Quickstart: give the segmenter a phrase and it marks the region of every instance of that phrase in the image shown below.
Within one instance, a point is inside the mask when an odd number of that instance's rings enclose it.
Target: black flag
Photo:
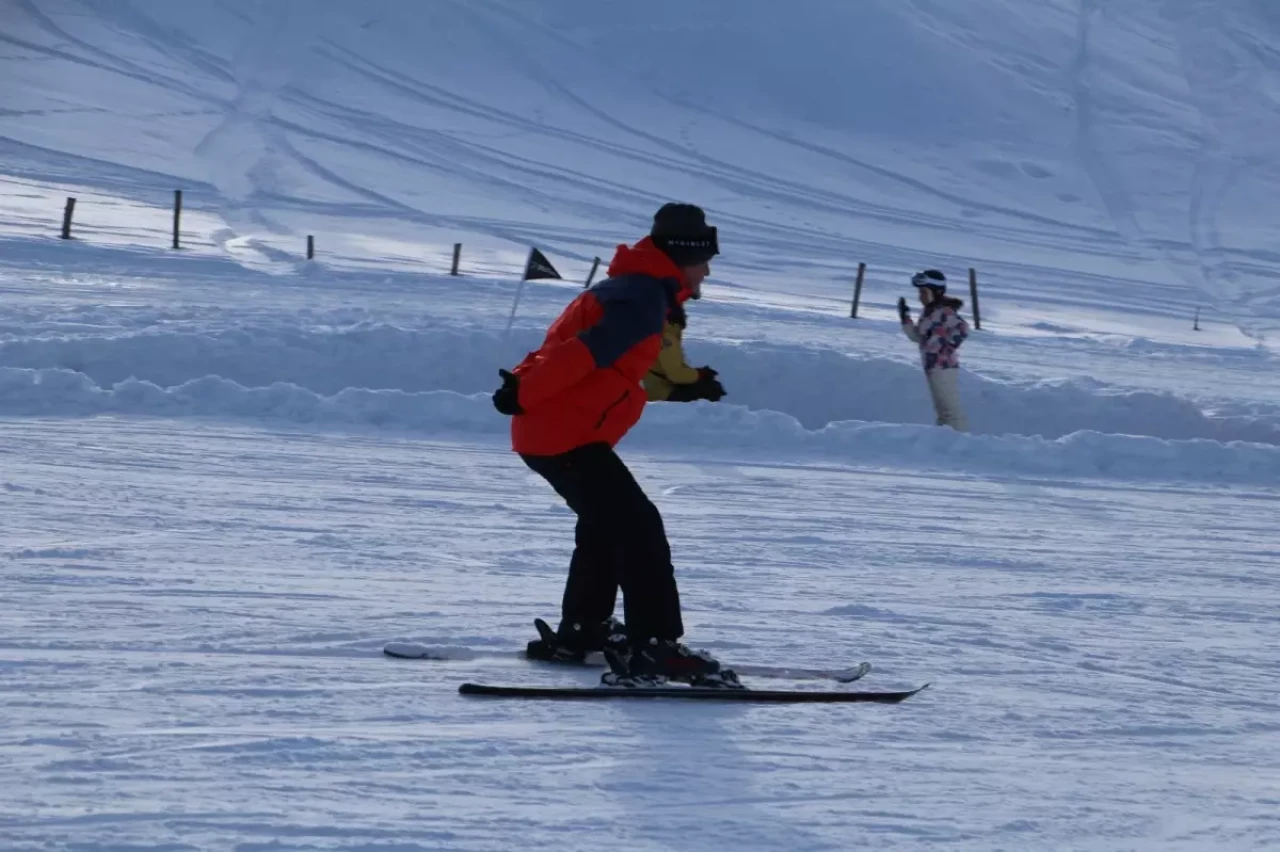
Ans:
[[[561,279],[562,277],[547,258],[536,248],[532,247],[522,280],[547,279]]]

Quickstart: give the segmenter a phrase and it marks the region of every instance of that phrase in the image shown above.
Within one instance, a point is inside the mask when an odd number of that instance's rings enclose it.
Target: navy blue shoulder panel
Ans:
[[[679,283],[674,279],[661,279],[646,275],[634,274],[605,279],[590,289],[602,309],[603,315],[599,322],[578,335],[591,353],[597,367],[602,368],[609,367],[630,349],[648,337],[662,332],[666,315],[675,298]]]

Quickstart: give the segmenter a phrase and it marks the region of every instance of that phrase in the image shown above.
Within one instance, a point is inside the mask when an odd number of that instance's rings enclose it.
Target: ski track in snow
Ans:
[[[516,648],[531,635],[530,618],[555,613],[571,518],[501,444],[456,444],[187,424],[182,422],[0,421],[11,484],[39,483],[40,501],[7,501],[0,664],[12,686],[0,699],[7,726],[0,747],[9,792],[1,809],[11,849],[92,837],[106,848],[178,838],[193,848],[285,838],[298,849],[395,842],[407,848],[494,849],[516,833],[529,845],[587,849],[602,830],[627,848],[654,849],[720,837],[727,822],[755,848],[836,848],[874,838],[879,849],[933,842],[974,849],[1034,838],[1035,845],[1122,844],[1158,837],[1162,848],[1197,848],[1195,825],[1218,824],[1228,796],[1233,818],[1214,835],[1221,849],[1266,846],[1280,760],[1273,659],[1256,640],[1280,601],[1270,520],[1276,494],[1094,486],[836,471],[807,466],[676,462],[645,456],[634,465],[671,527],[691,638],[729,661],[810,664],[872,659],[871,689],[935,684],[904,706],[853,710],[757,708],[502,706],[454,695],[458,681],[589,682],[595,675],[525,666],[384,661],[380,645],[392,638],[480,648]],[[947,507],[921,524],[920,505]]]

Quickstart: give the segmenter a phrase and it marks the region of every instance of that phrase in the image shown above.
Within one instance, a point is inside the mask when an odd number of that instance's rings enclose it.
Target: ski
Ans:
[[[523,651],[508,651],[490,652],[454,647],[431,646],[404,642],[390,642],[383,647],[383,655],[397,659],[445,662],[490,659],[503,662],[519,662],[585,668],[607,668],[607,663],[601,653],[590,653],[584,661],[556,660],[540,660],[527,657]],[[870,662],[861,662],[851,667],[836,669],[734,664],[726,666],[743,676],[777,679],[802,680],[829,680],[846,684],[859,680],[872,670]]]
[[[639,687],[634,688],[601,686],[576,688],[551,687],[500,686],[464,683],[459,686],[459,693],[463,695],[508,698],[569,700],[643,699],[672,699],[746,702],[751,703],[899,703],[925,689],[929,683],[911,690],[883,692],[736,689],[683,686]]]

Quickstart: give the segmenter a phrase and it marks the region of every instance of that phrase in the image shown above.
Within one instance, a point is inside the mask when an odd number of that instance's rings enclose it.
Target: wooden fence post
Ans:
[[[601,261],[600,257],[595,257],[589,274],[584,284],[584,289],[589,288],[592,283]]]
[[[180,222],[182,207],[182,190],[179,189],[175,191],[175,201],[173,225],[173,236],[172,245],[173,249],[180,249]]]
[[[969,279],[971,300],[973,305],[974,323],[975,329],[980,330],[981,326],[977,284],[976,268],[969,267]]]
[[[860,261],[856,278],[850,317],[856,319],[863,284],[866,264]]]
[[[307,235],[307,251],[306,255],[308,260],[314,259],[314,235]]]
[[[455,243],[454,245],[451,271],[451,275],[456,276],[459,274],[459,267],[462,244],[460,243]]]
[[[63,220],[61,238],[65,240],[71,239],[71,231],[73,215],[76,202],[76,198],[72,197],[68,197],[66,203]]]

